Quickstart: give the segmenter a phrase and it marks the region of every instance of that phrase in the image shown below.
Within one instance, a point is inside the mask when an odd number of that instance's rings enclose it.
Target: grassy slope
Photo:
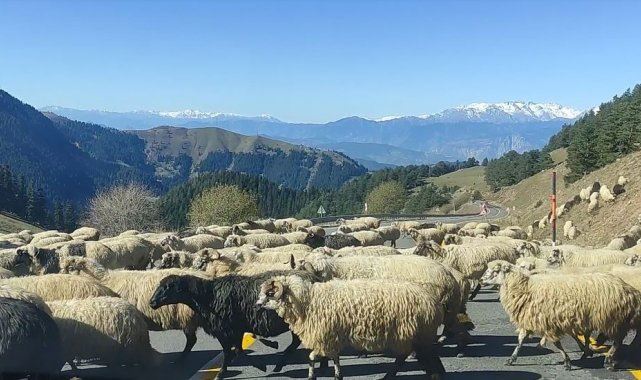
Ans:
[[[625,193],[620,195],[613,203],[606,204],[602,203],[600,208],[592,214],[587,214],[588,203],[582,203],[574,207],[571,211],[560,218],[558,224],[559,235],[562,240],[562,225],[568,220],[572,220],[582,233],[574,242],[580,245],[601,246],[605,245],[615,236],[626,231],[630,227],[636,223],[640,213],[641,195],[641,152],[636,152],[620,159],[613,163],[586,176],[573,184],[566,186],[563,180],[563,175],[567,174],[568,170],[563,162],[559,164],[553,169],[546,170],[522,181],[518,184],[503,189],[490,196],[493,200],[514,209],[509,217],[504,220],[502,224],[514,224],[524,227],[546,215],[550,209],[549,196],[551,189],[551,172],[556,169],[558,177],[558,205],[562,204],[580,191],[597,180],[611,189],[620,174],[630,178]],[[551,234],[549,228],[542,230],[535,228],[534,239],[549,238]],[[541,203],[538,207],[534,207],[537,203]]]
[[[39,228],[26,223],[3,214],[0,214],[0,233],[9,233],[18,232],[22,230],[28,229],[34,231],[43,231]]]
[[[431,182],[438,186],[458,186],[462,188],[465,187],[480,191],[483,195],[489,193],[489,188],[484,178],[485,172],[485,167],[478,166],[475,167],[463,169],[437,177],[427,179],[427,181]]]

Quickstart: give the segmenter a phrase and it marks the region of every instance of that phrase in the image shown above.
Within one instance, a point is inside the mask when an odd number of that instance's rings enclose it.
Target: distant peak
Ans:
[[[539,121],[548,121],[556,119],[575,119],[583,112],[572,108],[554,103],[540,103],[520,101],[506,101],[508,102],[492,103],[478,102],[451,108],[435,114],[419,116],[420,118],[446,122],[468,121],[491,122],[516,122]]]

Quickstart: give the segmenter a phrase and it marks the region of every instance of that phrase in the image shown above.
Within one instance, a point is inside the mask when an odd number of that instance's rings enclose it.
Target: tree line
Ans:
[[[547,151],[543,152],[536,150],[527,151],[521,154],[513,150],[506,153],[499,158],[488,161],[485,172],[485,180],[493,191],[495,191],[502,187],[513,185],[539,172],[552,166],[553,162]]]
[[[75,229],[77,224],[77,214],[75,206],[69,202],[48,201],[43,188],[31,181],[27,180],[25,176],[14,174],[8,166],[0,166],[0,210],[14,215],[32,224],[47,228],[54,228],[63,231],[69,231]]]

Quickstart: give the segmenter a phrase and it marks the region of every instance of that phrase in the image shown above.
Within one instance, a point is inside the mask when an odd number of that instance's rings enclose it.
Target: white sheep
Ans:
[[[290,232],[282,234],[281,236],[285,238],[289,242],[290,246],[292,244],[304,244],[305,240],[308,236],[308,232],[298,231],[293,231],[295,232]]]
[[[81,227],[70,233],[71,237],[74,239],[89,241],[95,241],[100,239],[100,233],[98,229],[90,227]]]
[[[348,233],[360,231],[365,231],[369,230],[369,225],[368,225],[364,223],[358,223],[354,222],[356,223],[343,224],[339,225],[337,229],[339,231],[347,234]]]
[[[200,318],[188,306],[180,304],[164,306],[155,310],[150,307],[149,301],[162,279],[170,275],[194,275],[204,278],[211,278],[204,273],[192,270],[174,269],[165,269],[146,271],[107,270],[91,259],[76,257],[69,257],[61,260],[61,271],[68,273],[83,273],[91,278],[96,280],[113,291],[118,296],[128,301],[132,304],[147,317],[149,329],[154,331],[178,329],[183,331],[187,339],[185,347],[183,352],[189,352],[196,342],[196,332],[201,323]],[[86,276],[74,275],[80,279]]]
[[[518,344],[507,363],[511,365],[515,362],[524,340],[531,334],[541,335],[543,339],[552,341],[562,354],[565,368],[570,369],[570,360],[560,343],[560,338],[564,335],[571,335],[576,339],[577,335],[589,336],[592,331],[598,331],[614,339],[614,343],[606,356],[604,366],[611,370],[615,368],[617,351],[630,328],[641,329],[641,317],[638,312],[641,308],[641,294],[623,281],[611,275],[598,273],[589,276],[565,274],[561,275],[549,274],[526,275],[512,264],[504,261],[496,261],[491,263],[483,277],[483,282],[487,284],[500,285],[500,297],[501,303],[519,331]]]
[[[314,366],[318,356],[330,358],[334,361],[336,379],[342,378],[338,355],[345,349],[352,348],[359,352],[389,352],[397,358],[396,366],[388,373],[387,377],[394,377],[400,365],[408,355],[414,352],[429,376],[433,374],[442,375],[446,372],[433,350],[438,326],[443,322],[443,311],[438,298],[425,291],[424,286],[411,283],[382,280],[366,280],[332,281],[325,283],[310,283],[295,275],[275,277],[262,285],[258,304],[276,311],[285,321],[306,347],[311,349],[309,373],[309,378],[315,378]]]
[[[636,240],[633,235],[628,233],[617,236],[609,243],[606,248],[614,250],[624,250],[632,247],[636,245]]]
[[[580,190],[579,197],[580,195],[581,200],[588,201],[589,201],[591,187],[587,187],[589,188],[583,188]]]
[[[153,253],[155,249],[155,245],[147,240],[137,236],[127,236],[103,239],[98,242],[112,250],[117,257],[116,261],[120,263],[121,267],[132,269],[145,269],[149,263],[151,259],[156,259],[160,257],[153,257]],[[95,245],[96,249],[103,253],[106,252],[99,246],[92,243],[88,245]]]
[[[119,237],[127,237],[140,235],[141,233],[140,231],[133,229],[128,230],[124,231],[117,236]]]
[[[599,191],[599,193],[600,197],[603,201],[608,202],[614,201],[615,198],[614,197],[608,188],[607,185],[602,185]]]
[[[527,233],[521,229],[519,228],[517,229],[508,227],[508,228],[501,230],[497,232],[497,236],[510,237],[508,238],[515,239],[520,239],[522,240],[527,239]]]
[[[35,293],[29,291],[22,288],[9,285],[0,285],[0,297],[16,299],[32,303],[51,316],[51,311],[45,302],[40,296]]]
[[[297,229],[301,227],[308,228],[313,226],[313,222],[311,220],[307,219],[299,219],[301,220],[296,220],[292,222],[286,222],[285,227],[288,232],[292,232],[297,230]]]
[[[621,175],[618,177],[617,184],[621,186],[625,186],[629,181],[629,179],[628,178],[623,176],[624,175]]]
[[[278,219],[274,220],[275,231],[273,232],[283,233],[288,231],[289,226],[297,220],[296,218],[286,218],[282,219]]]
[[[421,238],[428,240],[432,240],[438,244],[442,243],[445,236],[445,232],[439,229],[435,228],[429,228],[423,229],[418,230],[414,229],[409,229],[408,233],[416,243]]]
[[[444,237],[443,241],[443,245],[458,244],[462,244],[463,240],[461,236],[453,234],[446,234]]]
[[[392,247],[396,247],[396,242],[400,237],[401,233],[399,228],[395,226],[385,226],[383,227],[379,227],[374,231],[378,232],[385,242],[389,241]]]
[[[397,226],[400,230],[402,235],[405,236],[408,234],[409,230],[413,228],[418,230],[428,228],[435,228],[437,224],[428,222],[418,221],[393,221],[392,226]]]
[[[324,247],[319,248],[319,250],[322,250],[327,253],[331,256],[337,257],[356,256],[354,255],[367,256],[378,256],[397,255],[401,253],[395,248],[386,246],[378,245],[376,246],[362,246],[346,247],[336,250],[332,250],[328,248]],[[412,250],[415,248],[411,248]]]
[[[447,234],[457,234],[460,229],[458,225],[454,223],[437,223],[437,228],[442,230],[443,231]]]
[[[227,237],[224,243],[224,247],[238,247],[246,244],[253,245],[261,249],[273,247],[277,247],[287,245],[291,243],[285,238],[281,235],[277,234],[267,233],[268,234],[250,235],[243,236],[235,235],[231,235]]]
[[[380,227],[380,223],[381,223],[380,219],[373,217],[357,217],[350,221],[345,221],[348,223],[364,223],[368,225],[370,229],[375,229]]]
[[[224,243],[223,239],[209,234],[200,234],[180,239],[177,235],[170,235],[161,241],[161,246],[167,250],[186,251],[194,253],[205,248],[211,248],[216,249],[223,248]]]
[[[145,365],[151,364],[158,359],[157,354],[151,347],[147,325],[145,318],[135,307],[125,300],[114,297],[97,297],[95,298],[52,301],[47,303],[58,326],[63,343],[64,355],[68,363],[73,363],[74,359],[86,360],[99,359],[112,365],[121,363],[132,364],[137,363]]]
[[[68,274],[48,274],[41,276],[29,276],[8,278],[0,280],[0,284],[24,289],[36,294],[46,301],[64,300],[77,298],[78,299],[105,296],[117,296],[112,290],[90,278],[76,276]]]
[[[616,250],[606,249],[588,249],[562,250],[555,247],[547,258],[548,262],[552,265],[575,267],[585,267],[612,264],[624,264],[629,259],[635,256],[635,254]]]
[[[348,234],[356,238],[360,242],[362,246],[370,246],[383,245],[384,241],[383,237],[379,233],[375,231],[358,231]]]
[[[597,210],[599,206],[599,204],[598,197],[595,197],[591,196],[590,199],[588,207],[588,213],[591,213]],[[593,195],[596,194],[600,194],[598,193],[593,193]]]

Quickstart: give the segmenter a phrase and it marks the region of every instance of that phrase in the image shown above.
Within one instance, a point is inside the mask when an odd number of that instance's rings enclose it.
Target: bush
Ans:
[[[114,236],[126,230],[133,229],[143,231],[152,231],[158,229],[162,226],[157,200],[152,192],[143,185],[131,183],[126,185],[118,185],[100,193],[90,201],[86,217],[83,224],[94,227],[100,230],[103,236]]]
[[[405,206],[405,211],[409,213],[423,213],[432,208],[440,206],[446,203],[451,199],[451,195],[448,193],[448,189],[444,188],[440,189],[433,184],[429,183],[421,188],[417,194],[410,196]]]
[[[250,194],[235,186],[229,185],[220,185],[204,190],[201,194],[192,200],[188,214],[190,225],[195,226],[204,226],[213,224],[226,225],[237,223],[255,218],[259,215],[257,202]]]
[[[405,204],[405,201],[407,197],[404,187],[398,181],[389,181],[381,184],[372,190],[368,195],[366,199],[368,206],[368,212],[373,213],[380,213],[387,214],[400,212]]]

